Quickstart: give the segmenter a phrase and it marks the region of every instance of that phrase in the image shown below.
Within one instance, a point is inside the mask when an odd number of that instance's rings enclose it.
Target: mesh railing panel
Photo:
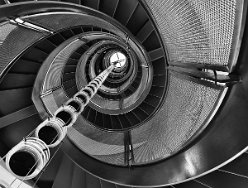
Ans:
[[[142,164],[156,161],[167,158],[184,147],[196,135],[206,126],[204,121],[208,120],[218,107],[225,92],[225,87],[215,85],[205,81],[200,81],[190,77],[169,73],[168,80],[168,92],[163,105],[156,115],[149,121],[143,125],[131,131],[134,154],[135,164]],[[110,164],[125,165],[124,160],[124,134],[116,132],[105,132],[91,125],[83,117],[79,117],[76,123],[68,133],[68,136],[73,143],[84,152],[97,159]],[[60,88],[51,96],[59,107],[58,101],[66,101],[65,94],[62,88]],[[45,105],[48,109],[51,103],[51,99],[50,98]]]
[[[205,122],[208,120],[218,107],[225,92],[225,87],[217,86],[213,84],[204,85],[206,82],[199,83],[192,78],[187,77],[170,73],[169,78],[168,93],[164,103],[159,112],[155,116],[155,117],[142,126],[131,131],[134,151],[135,164],[144,164],[153,162],[167,158],[184,147],[198,133],[206,127]],[[97,159],[107,163],[119,165],[124,165],[124,134],[115,132],[113,133],[103,131],[89,124],[85,119],[81,117],[70,131],[68,135],[72,142],[79,148],[86,153]]]
[[[152,11],[160,28],[162,34],[167,48],[170,62],[208,64],[222,66],[227,66],[232,48],[233,35],[235,30],[236,7],[237,1],[189,0],[168,0],[164,1],[146,0]],[[163,105],[156,115],[150,120],[143,125],[131,131],[134,148],[135,164],[141,164],[148,163],[167,158],[184,147],[199,132],[205,127],[205,122],[215,110],[221,101],[220,97],[224,94],[225,88],[220,86],[218,87],[213,84],[195,80],[169,73],[168,88],[168,92]],[[73,143],[84,152],[95,158],[107,163],[120,165],[124,165],[124,134],[116,132],[105,132],[89,124],[89,122],[80,117],[73,128],[68,132],[68,136]],[[62,27],[80,25],[85,23],[90,24],[92,19],[81,20],[81,16],[77,15],[43,15],[35,17],[30,17],[29,19],[36,22],[43,26],[56,30]],[[58,73],[62,74],[60,67]],[[50,78],[48,84],[52,83]],[[57,84],[54,84],[50,87],[52,88]]]
[[[196,63],[223,66],[228,66],[230,55],[232,48],[233,37],[240,24],[234,21],[241,16],[242,10],[240,10],[240,4],[244,1],[228,0],[145,0],[155,18],[165,42],[169,57],[170,63]]]
[[[48,95],[44,96],[41,97],[42,102],[45,104],[46,108],[46,109],[49,113],[50,114],[54,114],[55,112],[59,107],[56,102],[54,98],[54,97],[53,93],[49,93]]]
[[[69,130],[67,135],[74,144],[80,149],[84,152],[93,157],[106,163],[120,165],[124,165],[124,134],[115,132],[111,133],[103,131],[91,125],[81,116],[79,116],[76,122],[73,127]],[[47,109],[52,115],[56,111],[56,109],[69,99],[66,96],[65,92],[61,87],[50,94],[43,97],[42,100]],[[139,142],[138,145],[134,147],[140,146]]]
[[[145,143],[142,145],[134,149],[135,160],[135,164],[151,162],[161,159],[163,159],[182,149],[189,140],[200,130],[204,127],[205,122],[219,103],[219,99],[224,90],[224,87],[209,87],[202,84],[199,84],[193,80],[186,79],[175,74],[169,74],[168,93],[164,103],[160,110],[152,120],[139,128],[132,130],[132,140],[134,144],[141,143]]]
[[[110,164],[123,165],[124,165],[124,137],[123,133],[118,133],[114,132],[112,133],[99,130],[99,129],[92,126],[82,118],[79,118],[74,127],[69,130],[68,132],[68,136],[70,139],[76,146],[89,155],[97,159]]]
[[[61,87],[54,89],[53,91],[48,93],[48,94],[41,96],[41,98],[46,108],[46,109],[49,113],[50,114],[54,114],[57,109],[61,106],[67,101],[70,99],[66,96],[66,95],[63,88]]]
[[[84,44],[84,42],[80,40],[76,40],[70,44],[60,51],[60,52],[55,58],[51,64],[45,79],[43,87],[43,93],[44,93],[48,90],[53,88],[58,87],[62,85],[62,72],[65,65],[72,54],[78,48],[83,44]]]
[[[39,32],[21,27],[11,24],[8,22],[3,22],[5,23],[0,23],[0,76],[5,69],[13,60],[15,58],[35,42],[45,36],[45,35]]]

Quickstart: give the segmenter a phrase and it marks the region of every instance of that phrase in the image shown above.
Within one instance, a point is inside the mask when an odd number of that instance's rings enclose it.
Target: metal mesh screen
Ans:
[[[225,87],[217,86],[204,82],[199,83],[194,79],[192,78],[170,73],[169,76],[169,84],[167,97],[162,107],[155,117],[142,126],[131,131],[134,151],[135,164],[145,164],[167,158],[184,147],[189,141],[207,125],[206,121],[210,119],[221,102],[226,91]],[[115,132],[113,133],[102,131],[95,127],[90,125],[86,120],[81,117],[77,122],[73,128],[69,131],[68,136],[76,146],[86,153],[97,159],[107,163],[119,165],[124,165],[124,134]]]
[[[97,159],[110,164],[124,165],[124,134],[115,132],[111,133],[103,131],[91,125],[80,115],[77,120],[73,127],[69,130],[67,135],[74,144],[83,151],[89,155]],[[60,106],[68,99],[63,88],[59,88],[47,95],[42,97],[42,100],[45,106],[47,111],[52,115],[57,109]],[[138,147],[140,144],[138,142]]]
[[[45,104],[46,108],[46,109],[49,113],[50,114],[54,114],[55,112],[59,107],[54,99],[53,93],[51,93],[47,95],[42,97],[41,98],[42,102]]]
[[[42,102],[43,102],[45,106],[47,111],[50,113],[48,114],[54,114],[57,109],[61,106],[67,101],[70,99],[66,96],[64,89],[61,87],[58,88],[54,89],[53,91],[48,93],[48,94],[41,96]]]
[[[65,65],[73,52],[78,48],[85,42],[82,41],[77,39],[73,42],[60,51],[60,52],[55,58],[51,64],[48,72],[45,79],[43,87],[43,93],[44,93],[48,90],[53,88],[58,87],[62,85],[62,79],[61,81],[62,75],[62,71]]]
[[[239,21],[235,22],[235,19],[239,18],[243,10],[239,10],[243,1],[231,0],[145,0],[155,18],[165,42],[169,57],[170,62],[185,63],[197,63],[224,66],[228,66],[231,51],[236,49],[232,46],[233,40],[233,36],[239,34],[235,31],[240,27]]]
[[[124,165],[124,137],[123,133],[119,133],[113,132],[113,133],[102,131],[97,128],[93,126],[92,126],[81,117],[80,116],[73,128],[68,131],[68,136],[75,145],[83,151],[89,155],[97,159],[107,163],[119,165]]]
[[[240,12],[236,9],[239,2],[232,0],[205,0],[146,0],[158,24],[166,45],[168,52],[170,63],[191,63],[227,66],[230,62],[230,55],[233,49],[233,38],[236,27],[235,20]],[[211,118],[220,103],[226,91],[225,87],[217,86],[213,84],[187,77],[169,73],[168,78],[168,92],[164,102],[161,108],[154,117],[143,125],[131,131],[134,153],[134,159],[136,164],[141,164],[153,162],[166,158],[177,152],[194,138],[207,124],[207,120]],[[103,131],[91,125],[84,119],[80,117],[73,128],[69,130],[68,136],[75,145],[83,151],[93,157],[107,163],[120,165],[124,165],[124,134],[116,132],[112,133]],[[83,21],[79,15],[42,15],[28,18],[47,28],[51,28],[56,30],[66,26],[72,26],[92,23],[92,18],[85,18]],[[107,25],[110,27],[114,30],[113,26]],[[47,84],[51,84],[51,79],[50,80]],[[104,23],[100,26],[104,27]]]
[[[5,23],[0,23],[0,76],[4,70],[11,62],[15,58],[27,48],[37,41],[43,37],[44,37],[44,34],[28,29],[11,24],[8,22],[3,22]]]
[[[110,133],[102,131],[95,127],[90,125],[82,116],[80,116],[72,128],[68,130],[68,136],[75,145],[79,148],[86,153],[99,160],[112,164],[123,165],[124,163],[124,137],[123,133]],[[43,97],[42,100],[48,111],[52,114],[56,111],[58,107],[62,105],[64,102],[68,100],[64,91],[61,87],[50,94]]]
[[[200,84],[195,81],[175,74],[169,74],[168,94],[162,107],[155,117],[147,123],[139,128],[132,130],[132,140],[134,144],[143,143],[142,145],[134,149],[135,163],[145,163],[154,161],[165,158],[180,150],[194,135],[199,130],[204,127],[205,122],[216,108],[221,101],[219,100],[224,92],[224,87],[206,86],[204,83]]]

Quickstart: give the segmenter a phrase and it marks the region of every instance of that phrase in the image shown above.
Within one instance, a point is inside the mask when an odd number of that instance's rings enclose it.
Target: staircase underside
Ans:
[[[83,187],[100,188],[139,187],[208,188],[235,187],[242,188],[248,186],[247,147],[248,76],[247,53],[246,14],[247,2],[243,1],[214,2],[210,1],[164,1],[105,0],[76,1],[72,0],[67,3],[61,2],[9,2],[14,4],[4,5],[6,1],[0,1],[0,50],[0,153],[2,157],[46,118],[103,70],[104,55],[117,49],[126,55],[134,73],[125,72],[126,77],[118,73],[107,80],[104,85],[84,111],[61,145],[51,151],[56,156],[42,174],[31,182],[42,188],[70,187],[75,188]],[[127,80],[126,85],[121,81],[116,81],[116,76]],[[207,7],[216,7],[213,10]]]

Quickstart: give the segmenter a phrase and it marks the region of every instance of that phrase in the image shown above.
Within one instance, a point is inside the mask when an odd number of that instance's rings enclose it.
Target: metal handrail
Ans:
[[[54,115],[41,123],[35,131],[35,138],[31,137],[24,138],[20,143],[15,146],[7,153],[6,158],[6,163],[7,169],[19,178],[23,178],[25,180],[31,179],[38,175],[41,171],[46,165],[50,158],[50,151],[45,152],[44,148],[52,148],[59,145],[67,134],[63,134],[60,138],[57,137],[59,133],[58,131],[53,125],[61,127],[62,132],[66,133],[68,128],[72,126],[76,121],[78,117],[82,112],[84,108],[94,96],[103,83],[115,67],[118,62],[114,62],[100,74],[87,85],[74,95],[75,96],[55,111]],[[25,152],[30,153],[34,156],[36,156],[36,161],[34,166],[34,170],[30,175],[29,173],[24,176],[17,175],[11,168],[10,163],[11,159],[14,155],[21,151]],[[54,142],[48,143],[43,139],[39,137],[39,132],[45,127],[50,127],[54,128],[57,132],[56,137],[49,139],[55,141],[56,145],[54,145]],[[72,106],[68,103],[73,101],[80,104],[80,109],[76,109]],[[63,118],[65,118],[66,113],[71,116],[70,122],[66,122]],[[43,151],[42,156],[39,152],[39,150]],[[60,113],[64,113],[63,116],[59,116]]]

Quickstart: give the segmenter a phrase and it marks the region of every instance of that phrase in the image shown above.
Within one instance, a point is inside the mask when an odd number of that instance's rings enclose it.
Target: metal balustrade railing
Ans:
[[[35,177],[44,169],[51,158],[50,149],[55,147],[59,145],[67,134],[67,129],[73,125],[76,121],[78,117],[83,111],[85,107],[94,96],[112,71],[116,66],[119,62],[113,62],[112,64],[94,79],[86,86],[78,92],[62,106],[56,110],[53,116],[48,118],[44,121],[32,132],[25,138],[8,152],[6,156],[6,166],[8,170],[18,178],[24,180],[31,179]],[[34,136],[30,136],[33,134],[34,132]]]

